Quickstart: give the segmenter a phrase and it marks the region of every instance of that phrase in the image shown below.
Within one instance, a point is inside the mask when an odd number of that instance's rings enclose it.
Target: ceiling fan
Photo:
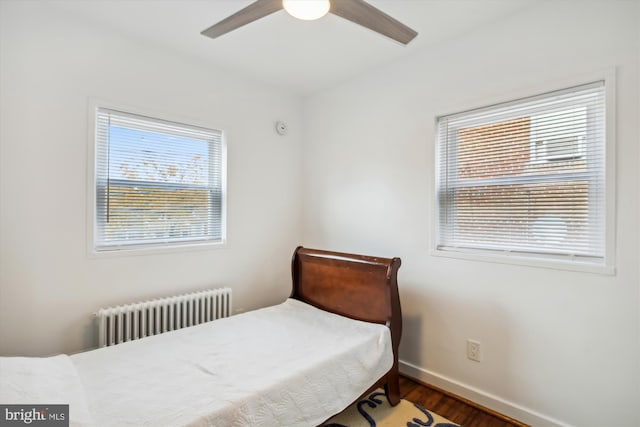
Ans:
[[[216,38],[238,28],[283,9],[296,18],[307,20],[318,19],[328,13],[336,15],[372,30],[406,45],[417,36],[417,32],[376,8],[362,0],[257,0],[246,7],[201,32],[205,36]]]

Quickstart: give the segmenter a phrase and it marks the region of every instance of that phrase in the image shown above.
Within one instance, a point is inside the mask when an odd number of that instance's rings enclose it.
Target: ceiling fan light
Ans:
[[[330,0],[282,0],[283,8],[293,17],[303,20],[315,20],[320,18],[327,14],[330,8]]]

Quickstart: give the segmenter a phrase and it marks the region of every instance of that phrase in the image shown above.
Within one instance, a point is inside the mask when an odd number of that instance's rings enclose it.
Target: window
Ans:
[[[150,118],[103,108],[96,108],[95,185],[95,213],[94,248],[99,251],[151,246],[219,242],[224,241],[224,149],[221,131],[208,129]]]
[[[605,89],[604,80],[589,84],[484,108],[438,118],[437,157],[437,199],[436,252],[508,257],[512,259],[555,259],[571,263],[605,265],[606,248],[605,163]]]

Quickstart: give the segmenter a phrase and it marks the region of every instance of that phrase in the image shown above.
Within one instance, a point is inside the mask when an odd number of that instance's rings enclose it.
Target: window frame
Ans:
[[[615,164],[615,94],[616,90],[615,77],[615,69],[608,69],[572,78],[543,83],[536,86],[497,97],[474,102],[475,106],[464,105],[460,108],[452,109],[453,113],[440,114],[434,115],[434,135],[432,181],[430,188],[432,192],[431,238],[430,254],[434,256],[474,261],[527,266],[543,268],[612,275],[616,275],[615,262],[615,205],[616,201]],[[605,123],[604,136],[605,140],[604,181],[605,204],[604,209],[604,256],[602,262],[597,262],[565,256],[550,254],[513,251],[499,251],[471,248],[439,248],[440,197],[440,173],[439,118],[453,116],[461,113],[490,108],[503,104],[507,104],[521,100],[564,90],[596,82],[603,81],[605,88]]]
[[[226,133],[210,124],[199,122],[190,118],[181,117],[153,110],[115,104],[98,99],[90,98],[88,112],[89,124],[88,129],[89,137],[87,178],[88,188],[86,224],[87,232],[87,251],[90,257],[94,257],[126,255],[142,255],[151,253],[211,249],[225,247],[227,243],[227,154]],[[107,245],[99,245],[98,239],[100,226],[97,215],[97,207],[99,187],[98,170],[98,109],[112,111],[142,117],[152,121],[165,122],[220,132],[220,155],[221,159],[220,182],[220,239],[171,238],[165,241]],[[190,186],[187,184],[158,185],[159,188],[179,187],[183,189]],[[143,182],[144,186],[157,185],[149,182]],[[127,185],[133,185],[131,180],[125,180]],[[203,186],[198,189],[208,188]]]

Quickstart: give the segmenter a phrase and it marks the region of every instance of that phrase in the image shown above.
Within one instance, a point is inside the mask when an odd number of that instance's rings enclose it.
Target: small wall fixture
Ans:
[[[284,9],[293,17],[303,20],[315,20],[322,17],[328,13],[331,5],[329,0],[283,0],[282,3]]]
[[[277,121],[279,122],[276,122],[276,130],[279,135],[285,135],[287,132],[288,129],[287,124],[281,121]]]

